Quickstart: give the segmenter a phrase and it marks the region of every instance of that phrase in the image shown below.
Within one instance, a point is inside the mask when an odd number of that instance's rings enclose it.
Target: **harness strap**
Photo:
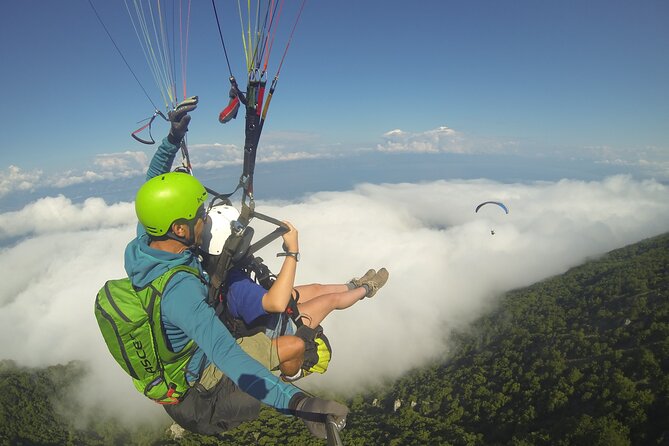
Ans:
[[[298,329],[304,324],[303,322],[297,305],[300,297],[298,289],[294,289],[294,295],[292,295],[289,301],[286,309],[285,314],[292,319]],[[285,332],[285,325],[282,330],[282,333]],[[287,326],[287,318],[285,318],[285,323]]]
[[[304,324],[298,328],[295,335],[300,338],[305,342],[305,346],[304,361],[302,367],[303,369],[307,370],[319,362],[319,359],[317,351],[316,338],[324,331],[320,325],[314,329]]]

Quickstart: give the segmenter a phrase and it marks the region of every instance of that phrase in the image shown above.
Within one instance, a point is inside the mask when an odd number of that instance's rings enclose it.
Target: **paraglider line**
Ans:
[[[307,0],[303,0],[301,5],[300,10],[294,24],[287,44],[285,49],[275,76],[277,79],[279,74],[288,50],[293,38],[294,33],[304,8],[306,1]]]
[[[228,56],[227,50],[225,45],[223,36],[219,20],[215,3],[215,0],[212,0],[212,4],[214,11],[218,29],[220,38],[223,48],[230,76],[230,77],[234,77],[233,76]]]
[[[127,67],[142,90],[149,101],[157,111],[158,108],[151,99],[146,90],[141,83],[134,72],[121,51],[117,45],[93,4],[92,0],[88,0],[88,1],[96,16],[98,20],[102,26],[119,54]]]

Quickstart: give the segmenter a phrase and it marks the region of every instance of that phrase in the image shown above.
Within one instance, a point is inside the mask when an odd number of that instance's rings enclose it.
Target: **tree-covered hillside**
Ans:
[[[373,408],[368,398],[353,407],[364,416],[351,416],[349,435],[367,436],[368,444],[417,444],[614,445],[638,445],[669,444],[669,235],[664,235],[613,252],[601,259],[573,269],[565,274],[507,294],[496,313],[480,320],[469,333],[460,333],[455,355],[442,363],[413,372],[399,381],[381,397],[382,408]],[[403,406],[395,413],[388,409],[399,399]]]
[[[525,289],[507,293],[494,313],[479,320],[469,331],[452,335],[456,344],[441,361],[412,372],[391,385],[362,394],[347,401],[352,410],[342,438],[345,445],[669,445],[669,234],[632,245]],[[6,361],[0,363],[0,444],[15,445],[77,444],[222,445],[254,444],[321,445],[326,442],[311,438],[298,420],[264,409],[259,420],[246,424],[217,438],[188,435],[176,440],[166,431],[167,425],[157,432],[128,430],[113,420],[97,420],[86,428],[75,427],[59,416],[68,400],[60,393],[69,391],[86,370],[77,363],[30,371]]]

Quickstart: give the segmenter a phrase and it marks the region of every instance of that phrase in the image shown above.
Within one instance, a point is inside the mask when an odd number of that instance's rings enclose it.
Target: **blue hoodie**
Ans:
[[[294,386],[284,383],[258,362],[246,354],[237,344],[235,340],[216,315],[214,309],[207,304],[207,287],[195,276],[186,272],[178,272],[171,280],[164,291],[161,306],[161,318],[169,343],[174,351],[180,351],[192,338],[198,347],[189,363],[187,377],[190,382],[196,382],[202,370],[212,363],[244,391],[266,404],[282,410],[288,409],[291,398],[301,391]],[[143,227],[138,224],[138,236],[127,245],[125,253],[125,269],[134,286],[143,287],[175,266],[186,265],[202,270],[199,259],[190,250],[177,254],[151,248],[149,244],[150,240]],[[147,173],[147,180],[153,177],[169,171],[178,148],[165,138],[153,158]]]

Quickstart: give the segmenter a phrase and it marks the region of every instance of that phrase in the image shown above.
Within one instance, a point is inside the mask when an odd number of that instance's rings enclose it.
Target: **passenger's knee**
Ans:
[[[292,335],[285,335],[278,338],[277,346],[280,359],[284,361],[301,358],[304,354],[305,350],[305,342],[299,337]]]

